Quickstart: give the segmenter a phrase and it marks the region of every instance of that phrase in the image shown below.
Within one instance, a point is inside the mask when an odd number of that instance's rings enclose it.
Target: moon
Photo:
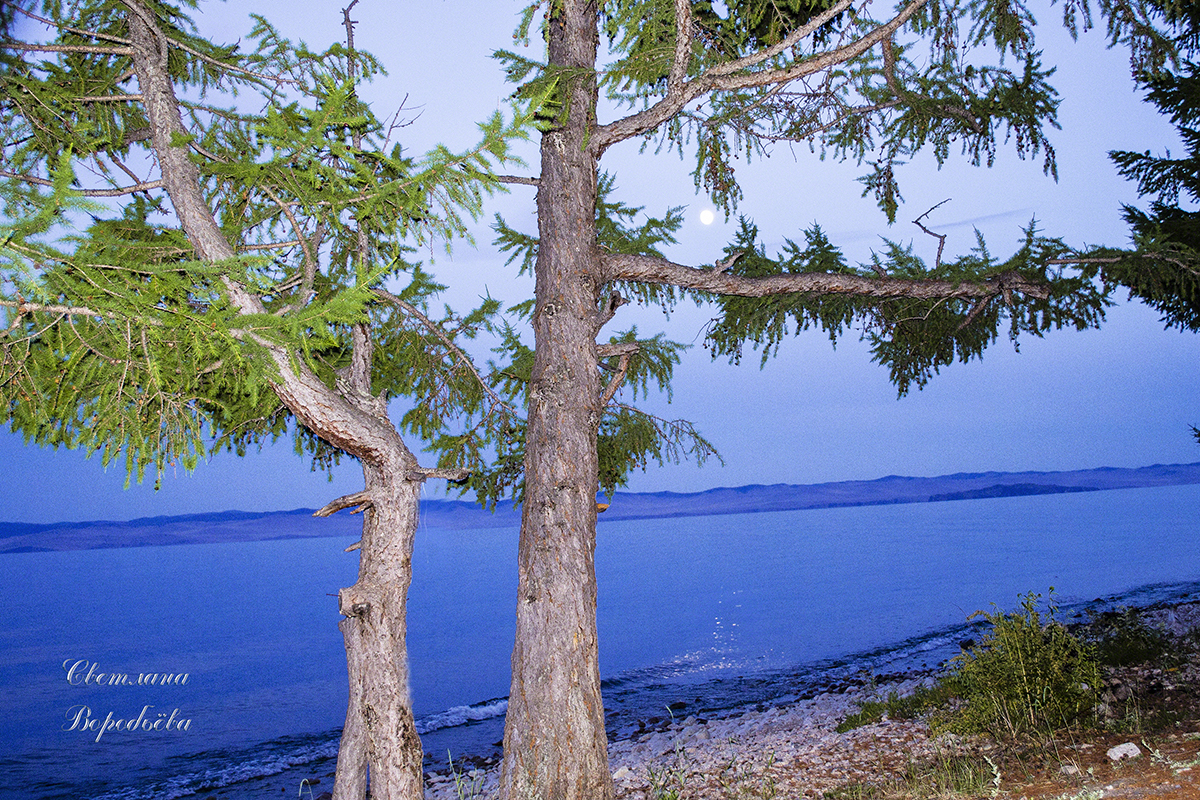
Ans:
[[[714,212],[710,209],[705,209],[700,212],[699,216],[700,222],[704,225],[710,225],[714,222],[715,216]]]

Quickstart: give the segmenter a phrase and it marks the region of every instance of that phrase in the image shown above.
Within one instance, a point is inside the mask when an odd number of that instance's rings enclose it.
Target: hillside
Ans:
[[[910,503],[941,502],[1026,495],[1194,484],[1200,484],[1200,462],[1189,464],[1051,472],[1005,472],[961,473],[929,478],[890,476],[868,481],[848,481],[806,485],[753,485],[730,488],[717,488],[697,493],[618,493],[600,519],[601,526],[608,521]],[[357,536],[361,525],[359,518],[344,513],[325,519],[312,517],[312,508],[287,511],[255,512],[234,511],[117,521],[69,522],[42,524],[0,522],[0,553],[11,553],[322,537]],[[519,525],[519,510],[504,504],[493,514],[467,501],[425,500],[421,510],[422,526],[433,529],[511,528]]]

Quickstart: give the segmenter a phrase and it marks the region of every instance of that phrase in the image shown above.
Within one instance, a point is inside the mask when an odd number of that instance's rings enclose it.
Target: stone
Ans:
[[[1128,758],[1132,759],[1141,755],[1141,750],[1135,743],[1127,742],[1116,746],[1107,751],[1107,757],[1114,762]]]

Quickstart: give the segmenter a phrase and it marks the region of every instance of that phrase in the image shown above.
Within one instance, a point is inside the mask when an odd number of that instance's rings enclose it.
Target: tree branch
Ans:
[[[880,25],[854,42],[816,56],[798,61],[787,67],[757,71],[747,71],[784,52],[852,6],[852,0],[841,0],[830,8],[790,34],[778,44],[742,58],[711,68],[692,80],[669,86],[665,96],[648,109],[597,128],[594,140],[598,149],[602,151],[617,142],[647,133],[678,114],[689,102],[703,95],[719,91],[728,91],[786,83],[858,57],[875,45],[891,36],[928,0],[912,0],[888,22]]]
[[[164,187],[164,181],[156,180],[141,183],[127,187],[120,187],[112,189],[72,189],[76,192],[86,197],[116,197]],[[54,182],[47,179],[15,173],[0,169],[0,177],[18,180],[32,184],[47,187],[54,187]]]
[[[378,297],[393,305],[405,313],[414,317],[448,349],[455,357],[461,363],[473,374],[478,384],[491,400],[494,405],[504,408],[515,414],[515,410],[510,405],[497,395],[476,368],[473,360],[446,335],[444,331],[416,307],[397,296],[383,289],[376,289],[371,290]]]
[[[627,355],[640,351],[640,346],[635,342],[619,342],[613,343],[597,344],[596,348],[597,356],[600,359]]]
[[[34,45],[25,43],[0,41],[0,48],[30,52],[58,52],[73,53],[106,54],[130,56],[134,55],[132,47],[110,47],[83,45]]]
[[[143,100],[143,96],[139,94],[121,94],[117,95],[107,95],[83,96],[72,98],[78,102],[126,102],[139,101]]]
[[[0,300],[0,307],[16,309],[18,316],[30,313],[46,313],[70,316],[83,316],[98,317],[110,319],[125,319],[125,315],[107,312],[101,312],[87,307],[32,303],[24,300]]]
[[[331,501],[313,513],[313,517],[328,517],[341,510],[348,508],[355,508],[351,513],[360,513],[373,505],[373,499],[370,491],[366,490],[337,498]]]
[[[405,476],[408,481],[421,482],[431,478],[436,479],[444,479],[450,481],[459,482],[467,479],[470,475],[470,471],[463,468],[452,468],[448,469],[432,468],[416,468],[408,471]]]
[[[636,343],[622,343],[619,347],[623,347],[616,372],[612,377],[601,395],[599,405],[601,409],[605,408],[613,398],[626,377],[632,356],[640,349]],[[603,345],[596,349],[600,351]]]
[[[597,333],[614,317],[617,310],[623,305],[627,304],[629,301],[618,292],[613,292],[600,315],[595,327]]]
[[[500,183],[529,185],[536,186],[540,185],[540,179],[536,177],[529,177],[506,175],[498,175],[494,177],[496,181]]]
[[[52,28],[57,28],[68,32],[103,40],[116,42],[121,44],[130,45],[130,40],[120,37],[91,30],[77,28],[56,23],[52,20],[38,15],[15,4],[14,8],[18,13]]]
[[[929,230],[921,221],[925,217],[942,205],[950,201],[949,197],[929,209],[913,221],[923,232],[939,240],[939,245],[935,262],[935,269],[940,268],[947,235],[943,234],[936,234]]]
[[[606,254],[602,260],[606,280],[624,280],[672,286],[721,295],[757,297],[797,293],[849,295],[880,298],[903,297],[918,299],[951,298],[978,298],[1016,291],[1040,299],[1049,298],[1049,287],[1045,283],[1029,281],[1016,272],[1007,272],[981,282],[957,282],[941,280],[915,280],[832,273],[787,273],[753,278],[681,265],[661,258],[642,255]]]

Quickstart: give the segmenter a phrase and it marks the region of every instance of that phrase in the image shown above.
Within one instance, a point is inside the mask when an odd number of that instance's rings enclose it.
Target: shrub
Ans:
[[[1042,595],[1031,593],[1022,598],[1021,610],[1009,613],[980,611],[970,617],[983,616],[992,627],[976,646],[951,659],[945,685],[959,701],[945,724],[952,731],[960,733],[987,733],[998,739],[1014,739],[1025,734],[1047,734],[1068,726],[1094,707],[1099,670],[1092,646],[1073,635],[1054,618],[1057,610],[1051,599],[1044,621],[1037,607]]]

